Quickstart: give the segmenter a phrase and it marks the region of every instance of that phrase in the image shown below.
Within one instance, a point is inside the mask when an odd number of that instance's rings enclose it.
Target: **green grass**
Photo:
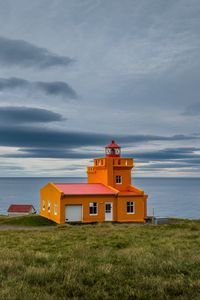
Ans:
[[[173,224],[159,226],[145,225],[139,226],[132,224],[102,224],[78,226],[69,225],[58,227],[48,227],[44,230],[12,231],[0,231],[0,300],[29,299],[55,300],[72,299],[121,299],[153,299],[188,299],[195,300],[200,299],[200,221],[177,221]]]
[[[22,226],[49,226],[56,225],[56,223],[52,221],[42,217],[38,215],[29,215],[27,216],[10,217],[6,216],[0,216],[0,226],[3,225]]]

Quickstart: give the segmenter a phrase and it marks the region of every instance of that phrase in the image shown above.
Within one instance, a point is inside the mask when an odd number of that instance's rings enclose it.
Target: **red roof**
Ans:
[[[116,143],[115,142],[113,139],[112,141],[108,146],[107,144],[106,148],[120,148],[120,146]]]
[[[66,195],[113,195],[117,194],[117,192],[110,188],[102,184],[98,183],[73,183],[54,183],[55,186]]]
[[[21,212],[19,213],[24,212],[29,212],[33,207],[33,209],[35,208],[31,205],[21,205],[13,204],[8,208],[8,212]]]

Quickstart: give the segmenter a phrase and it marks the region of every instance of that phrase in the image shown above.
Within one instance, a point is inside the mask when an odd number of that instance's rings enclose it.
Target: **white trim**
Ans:
[[[115,153],[116,155],[120,155],[120,151],[121,153],[120,148],[115,148]]]

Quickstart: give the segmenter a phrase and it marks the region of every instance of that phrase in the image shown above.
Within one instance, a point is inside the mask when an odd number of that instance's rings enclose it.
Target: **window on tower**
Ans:
[[[113,147],[111,150],[111,155],[115,155],[115,149]]]
[[[118,175],[116,177],[116,184],[122,184],[122,176]]]
[[[115,153],[116,155],[120,155],[120,148],[115,148]]]

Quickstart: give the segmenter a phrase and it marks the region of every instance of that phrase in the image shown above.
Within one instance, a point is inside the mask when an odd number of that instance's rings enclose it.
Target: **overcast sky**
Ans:
[[[104,146],[114,139],[122,146],[122,156],[135,157],[135,176],[200,176],[200,0],[36,0],[32,1],[22,0],[0,0],[0,164],[1,176],[85,176],[86,166],[92,162],[92,158],[104,155]]]

